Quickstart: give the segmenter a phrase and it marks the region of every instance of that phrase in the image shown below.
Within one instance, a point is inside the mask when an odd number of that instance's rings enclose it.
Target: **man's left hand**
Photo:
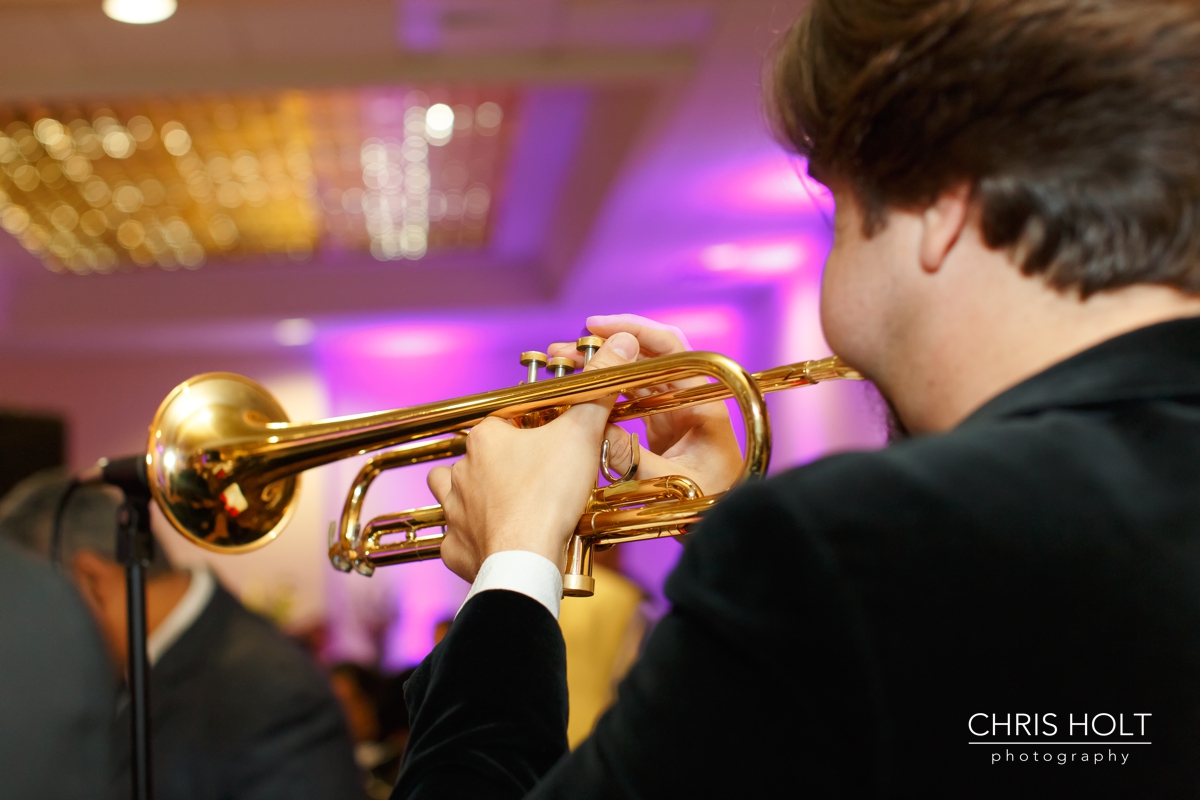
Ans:
[[[465,456],[451,467],[438,467],[429,472],[428,485],[445,511],[447,527],[440,553],[448,569],[472,583],[483,561],[494,553],[509,550],[524,550],[538,553],[564,569],[567,544],[586,505],[595,482],[606,424],[616,395],[604,399],[574,406],[544,427],[522,430],[499,418],[489,418],[470,430]],[[636,337],[620,332],[606,341],[586,369],[599,369],[634,361],[640,348]]]

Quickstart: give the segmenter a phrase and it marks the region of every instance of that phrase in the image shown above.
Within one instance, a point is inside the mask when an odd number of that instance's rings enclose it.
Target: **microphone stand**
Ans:
[[[149,494],[125,489],[125,499],[118,512],[118,558],[124,562],[126,573],[127,639],[127,657],[130,695],[132,760],[132,800],[152,800],[153,795],[150,774],[151,755],[149,705],[149,666],[147,644],[146,594],[146,570],[153,558],[153,541],[150,527]]]
[[[50,547],[52,562],[62,564],[62,526],[66,508],[73,493],[82,486],[104,484],[121,488],[124,499],[118,511],[117,558],[126,566],[127,656],[131,720],[131,767],[133,800],[153,800],[149,708],[149,667],[147,641],[146,595],[146,570],[153,558],[153,537],[151,532],[149,504],[151,499],[144,456],[128,456],[110,461],[104,459],[72,480],[60,499],[53,522]]]

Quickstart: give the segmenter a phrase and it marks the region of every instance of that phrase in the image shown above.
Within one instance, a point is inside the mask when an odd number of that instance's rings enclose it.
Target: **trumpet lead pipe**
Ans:
[[[615,423],[731,398],[733,394],[721,383],[709,383],[702,385],[625,400],[615,404],[609,421]],[[752,374],[751,377],[763,394],[771,393],[832,380],[864,380],[862,375],[836,357],[795,363]]]

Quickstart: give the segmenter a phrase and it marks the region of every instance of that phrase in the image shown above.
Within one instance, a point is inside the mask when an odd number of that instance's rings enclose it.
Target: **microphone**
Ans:
[[[62,562],[62,525],[64,513],[73,494],[82,486],[109,485],[118,488],[128,497],[149,499],[150,495],[145,455],[140,454],[111,459],[102,458],[93,466],[82,471],[72,478],[59,500],[51,530],[50,551],[51,562],[59,566]]]
[[[81,472],[76,479],[81,485],[107,484],[119,488],[127,494],[136,494],[149,495],[149,488],[145,455],[140,454],[111,459],[100,459],[96,465]]]

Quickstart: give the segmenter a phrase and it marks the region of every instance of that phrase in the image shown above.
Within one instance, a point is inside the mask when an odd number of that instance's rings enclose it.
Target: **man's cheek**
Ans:
[[[854,338],[857,327],[863,323],[861,319],[863,296],[854,287],[854,282],[844,256],[836,250],[830,254],[822,277],[820,307],[822,329],[827,342],[836,353],[848,357],[849,351],[854,349]]]

